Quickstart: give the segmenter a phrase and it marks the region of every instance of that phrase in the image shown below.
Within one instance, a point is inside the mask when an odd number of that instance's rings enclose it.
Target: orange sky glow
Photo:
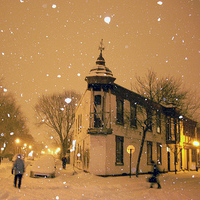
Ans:
[[[135,82],[135,75],[143,76],[147,73],[148,69],[152,69],[157,72],[158,77],[164,75],[171,75],[182,80],[184,87],[195,90],[198,98],[200,94],[200,11],[200,1],[196,0],[164,0],[160,1],[156,0],[136,0],[132,1],[128,0],[117,0],[113,1],[101,0],[0,0],[1,11],[0,14],[1,23],[0,32],[1,39],[0,70],[0,75],[4,78],[3,83],[9,92],[13,93],[24,114],[28,119],[28,124],[31,134],[36,138],[43,133],[35,127],[34,112],[33,108],[39,96],[43,94],[49,94],[66,90],[73,90],[83,93],[86,88],[85,78],[94,65],[99,54],[98,48],[101,39],[103,39],[105,48],[103,55],[105,59],[107,67],[112,71],[117,83],[129,89]]]

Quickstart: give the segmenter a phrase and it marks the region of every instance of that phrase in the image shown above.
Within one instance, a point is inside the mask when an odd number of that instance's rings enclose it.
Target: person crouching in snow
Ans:
[[[150,188],[153,188],[153,186],[156,182],[158,186],[158,189],[161,189],[161,186],[159,181],[158,176],[160,173],[160,172],[155,162],[154,161],[150,162],[152,163],[153,169],[153,175],[150,179],[149,177],[149,182],[151,183]]]
[[[13,166],[12,171],[12,175],[13,173],[15,174],[14,181],[14,186],[17,187],[17,179],[18,181],[18,187],[20,190],[21,184],[21,182],[23,174],[25,171],[25,167],[24,162],[21,157],[21,154],[19,154],[18,153],[17,158],[14,163]]]

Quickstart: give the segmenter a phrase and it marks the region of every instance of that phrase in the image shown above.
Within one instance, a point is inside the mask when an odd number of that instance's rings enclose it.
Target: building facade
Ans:
[[[132,173],[135,174],[145,124],[148,122],[150,125],[146,134],[140,164],[139,173],[148,173],[151,169],[151,160],[156,161],[159,166],[161,171],[173,170],[172,160],[174,155],[172,145],[178,146],[172,142],[173,134],[171,131],[171,123],[177,124],[173,115],[171,115],[168,109],[160,105],[156,104],[133,92],[115,83],[115,78],[109,68],[105,66],[105,61],[102,55],[103,48],[100,46],[100,54],[96,61],[96,65],[90,70],[89,74],[85,79],[87,82],[87,87],[85,92],[81,99],[76,111],[75,117],[74,138],[73,149],[70,156],[71,164],[78,168],[97,175],[119,175]],[[130,155],[127,150],[130,144],[134,147],[130,163]],[[181,125],[177,125],[181,130]],[[169,132],[167,137],[165,134]],[[176,138],[176,142],[180,142]],[[186,162],[182,159],[182,163]]]

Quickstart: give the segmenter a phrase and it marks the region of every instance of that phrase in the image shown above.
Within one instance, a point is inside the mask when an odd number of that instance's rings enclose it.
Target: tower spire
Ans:
[[[105,48],[103,44],[103,39],[101,39],[99,48],[100,52],[100,56],[102,57],[102,52]]]
[[[91,69],[88,76],[87,75],[85,79],[88,83],[88,87],[90,87],[91,84],[113,84],[116,78],[114,77],[113,76],[112,72],[109,68],[105,66],[105,61],[103,57],[102,56],[102,51],[105,49],[103,43],[103,39],[101,39],[100,44],[98,50],[100,50],[100,54],[96,61],[96,65]]]

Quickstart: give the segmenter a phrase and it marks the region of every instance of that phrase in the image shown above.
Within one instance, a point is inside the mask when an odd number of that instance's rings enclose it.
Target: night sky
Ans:
[[[106,62],[106,66],[111,70],[116,78],[116,83],[130,89],[135,80],[135,75],[145,76],[149,68],[155,70],[159,76],[166,75],[172,75],[182,80],[184,87],[196,90],[197,96],[200,96],[200,14],[200,0],[165,0],[161,1],[155,0],[72,0],[0,0],[0,4],[1,10],[0,15],[1,45],[0,74],[4,79],[3,83],[8,91],[14,93],[17,103],[21,106],[22,110],[29,121],[28,125],[32,135],[37,136],[42,134],[42,130],[36,129],[34,125],[34,112],[33,108],[39,96],[43,94],[48,94],[72,89],[82,93],[85,91],[86,87],[85,77],[94,65],[99,54],[98,47],[102,38],[104,43],[105,49],[103,56]],[[110,21],[105,21],[105,17],[109,17]]]

